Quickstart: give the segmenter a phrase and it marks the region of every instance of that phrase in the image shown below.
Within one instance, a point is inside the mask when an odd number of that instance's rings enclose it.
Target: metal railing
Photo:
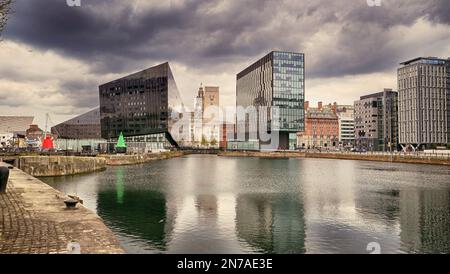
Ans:
[[[299,152],[303,152],[312,154],[316,153],[317,154],[332,154],[349,155],[353,155],[384,156],[395,156],[411,158],[428,158],[445,159],[450,160],[450,153],[440,152],[442,153],[436,152],[431,153],[421,152],[380,152],[376,151],[360,152],[341,151],[323,150],[320,151],[316,150],[303,150]]]

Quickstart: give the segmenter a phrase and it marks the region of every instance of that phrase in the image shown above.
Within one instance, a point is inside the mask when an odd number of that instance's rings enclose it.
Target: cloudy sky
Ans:
[[[170,62],[179,88],[185,103],[190,107],[200,84],[220,86],[222,106],[234,106],[235,75],[248,65],[271,50],[282,50],[306,53],[306,98],[314,103],[320,101],[350,104],[361,95],[380,90],[385,87],[396,89],[396,69],[400,62],[420,56],[450,57],[450,2],[446,0],[382,0],[382,7],[370,7],[365,0],[163,0],[81,0],[82,7],[69,7],[64,0],[15,0],[14,13],[0,41],[0,115],[35,115],[35,122],[43,126],[46,112],[50,114],[53,123],[58,123],[98,106],[98,85],[116,78],[166,61]]]

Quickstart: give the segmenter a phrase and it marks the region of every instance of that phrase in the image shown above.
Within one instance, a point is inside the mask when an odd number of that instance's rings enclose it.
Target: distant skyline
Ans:
[[[450,57],[450,3],[445,0],[383,0],[381,7],[369,7],[366,0],[307,1],[289,0],[174,0],[170,1],[142,0],[96,0],[82,1],[82,7],[68,7],[63,0],[36,0],[32,1],[16,1],[13,7],[14,12],[0,41],[0,115],[32,115],[42,128],[45,123],[45,113],[49,113],[55,124],[98,107],[98,85],[169,60],[184,103],[192,108],[200,84],[220,87],[222,107],[233,106],[237,73],[272,50],[291,51],[305,53],[306,65],[306,98],[313,106],[319,101],[330,103],[351,104],[361,96],[388,88],[397,89],[397,70],[399,63],[420,56]]]

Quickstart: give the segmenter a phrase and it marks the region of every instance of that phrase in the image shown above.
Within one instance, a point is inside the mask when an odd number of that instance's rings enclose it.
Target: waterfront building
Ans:
[[[235,125],[231,123],[223,122],[220,129],[220,135],[219,148],[223,150],[226,150],[228,147],[228,141],[230,140],[234,140]]]
[[[237,141],[244,141],[259,142],[261,150],[287,149],[295,147],[296,133],[304,130],[304,110],[303,106],[305,93],[305,59],[304,54],[287,52],[273,51],[251,65],[237,75],[236,94],[236,102],[237,116],[236,121]]]
[[[51,132],[59,138],[70,139],[101,139],[100,113],[99,107],[88,112],[83,114],[61,123],[51,128]]]
[[[12,133],[0,133],[0,148],[12,147],[14,143],[14,134]]]
[[[384,91],[360,97],[360,100],[354,102],[355,110],[355,144],[358,149],[370,151],[393,151],[397,150],[398,142],[398,93],[390,89],[384,89]]]
[[[99,87],[100,105],[101,137],[114,143],[122,131],[128,146],[128,150],[133,151],[135,147],[138,152],[160,151],[179,146],[180,140],[189,138],[189,119],[183,119],[184,107],[169,64],[167,62],[104,84]]]
[[[51,128],[51,133],[55,138],[54,142],[57,149],[75,151],[79,152],[85,150],[93,151],[91,150],[106,151],[106,140],[101,137],[100,111],[99,107],[61,123]]]
[[[27,147],[25,140],[26,131],[33,122],[34,117],[30,116],[0,116],[0,148],[13,147]]]
[[[355,126],[354,107],[352,106],[343,106],[339,112],[339,108],[336,113],[338,117],[339,129],[339,142],[340,146],[345,147],[351,147],[354,145],[355,133]]]
[[[35,117],[29,116],[0,116],[0,134],[12,133],[13,134],[20,134],[25,135],[26,131],[33,122],[34,118]]]
[[[402,63],[398,71],[399,107],[399,136],[401,146],[406,150],[410,147],[415,150],[419,148],[432,148],[450,143],[450,59],[441,59],[433,57],[420,57]]]
[[[219,87],[204,87],[201,85],[198,91],[197,97],[195,98],[194,105],[195,126],[194,135],[196,146],[218,147],[219,143],[220,125]]]
[[[322,102],[319,102],[317,108],[313,108],[309,106],[309,102],[305,102],[305,130],[297,134],[298,141],[297,142],[298,147],[304,149],[328,149],[336,147],[339,145],[339,124],[338,117],[333,108],[323,106]]]
[[[42,144],[45,137],[45,132],[37,125],[32,125],[28,126],[30,127],[26,130],[25,137],[26,143],[28,147],[38,148],[42,147]]]

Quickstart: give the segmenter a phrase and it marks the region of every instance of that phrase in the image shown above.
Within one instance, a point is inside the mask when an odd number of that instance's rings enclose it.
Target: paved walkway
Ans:
[[[63,201],[66,197],[61,193],[35,178],[15,168],[11,172],[6,194],[0,194],[0,253],[15,254],[32,254],[67,253],[67,244],[72,241],[79,243],[83,254],[99,254],[124,253],[115,236],[104,224],[98,216],[81,205],[75,210],[67,210]],[[7,166],[1,162],[0,166]]]

